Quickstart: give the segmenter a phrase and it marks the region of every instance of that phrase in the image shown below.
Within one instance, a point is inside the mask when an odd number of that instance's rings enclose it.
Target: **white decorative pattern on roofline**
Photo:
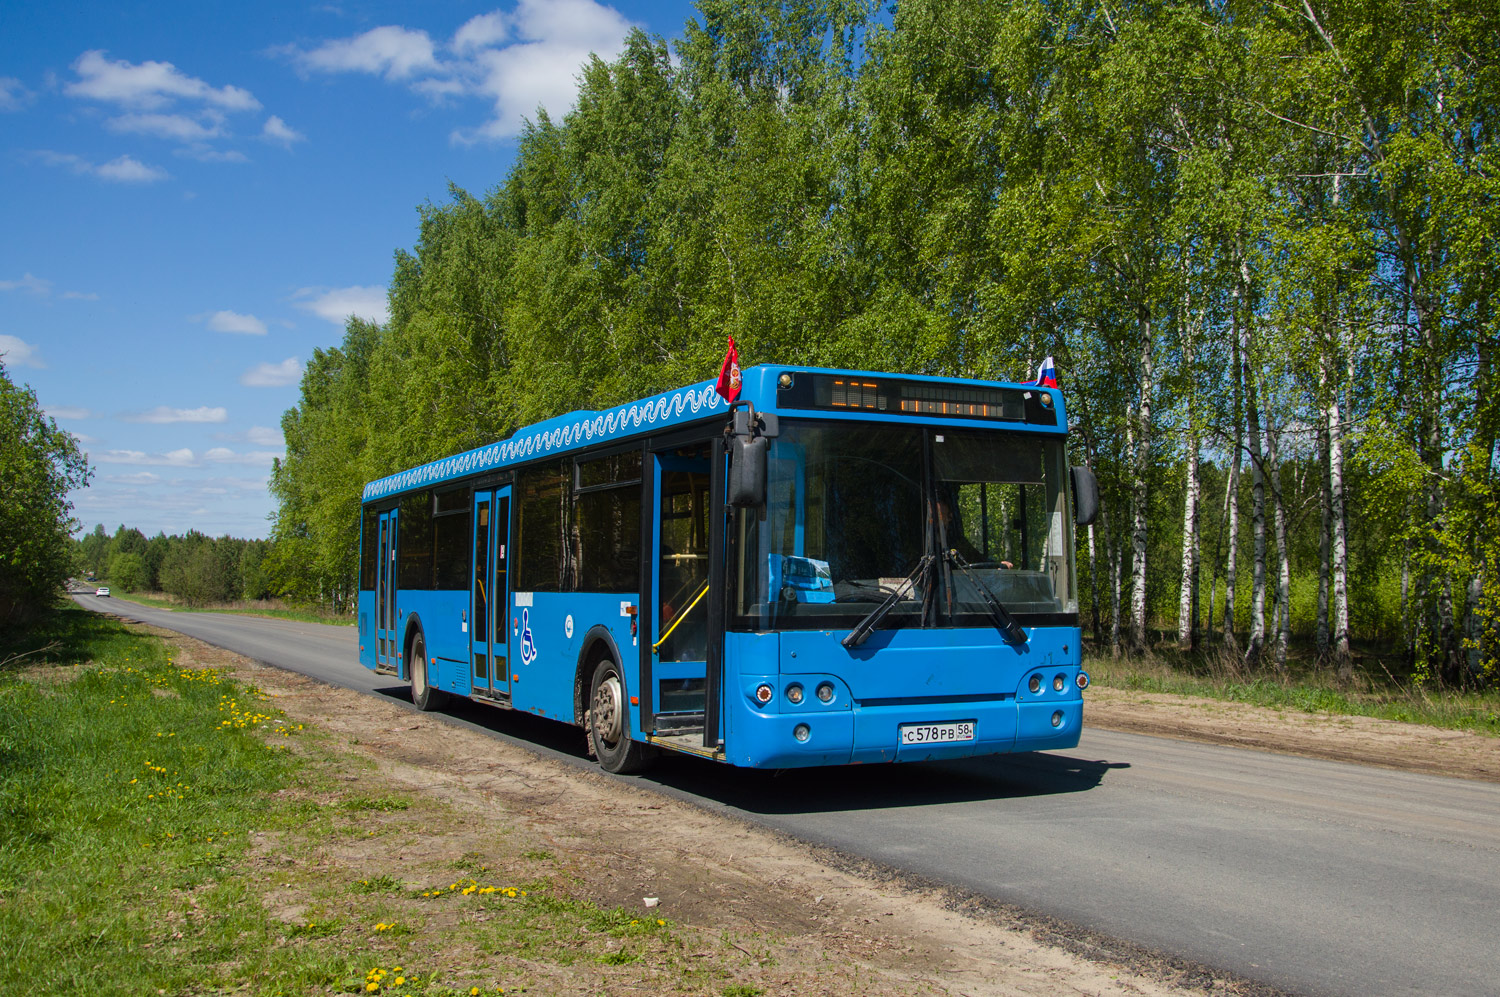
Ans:
[[[525,430],[508,440],[440,460],[371,482],[364,487],[363,500],[367,501],[471,473],[504,466],[540,454],[563,450],[682,418],[710,413],[728,405],[715,389],[715,382],[707,382],[598,413],[589,413],[570,423],[536,430]]]

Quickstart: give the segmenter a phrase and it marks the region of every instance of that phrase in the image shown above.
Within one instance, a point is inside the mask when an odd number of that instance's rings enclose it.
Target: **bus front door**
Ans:
[[[378,552],[376,587],[376,670],[387,674],[400,674],[400,652],[396,623],[396,510],[392,509],[378,515]]]
[[[468,618],[471,649],[471,686],[473,695],[506,700],[510,695],[510,672],[508,664],[508,570],[510,507],[510,490],[509,486],[497,489],[476,491],[473,500],[473,548],[470,607]]]
[[[711,513],[715,500],[723,504],[710,472],[717,445],[706,441],[654,454],[653,587],[649,653],[645,656],[649,669],[650,716],[643,718],[647,729],[684,747],[714,749],[717,745],[717,683],[709,673],[709,665],[720,658],[712,638],[710,608],[721,593],[711,591],[713,534]]]

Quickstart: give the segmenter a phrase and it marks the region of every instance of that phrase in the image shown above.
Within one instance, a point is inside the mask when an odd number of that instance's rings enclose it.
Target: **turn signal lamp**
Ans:
[[[762,705],[768,704],[771,700],[774,694],[772,687],[768,684],[763,683],[755,689],[755,698],[758,703]]]
[[[788,701],[794,705],[799,705],[804,700],[804,692],[803,687],[799,684],[793,684],[787,688],[786,695]]]
[[[1040,692],[1041,686],[1041,678],[1039,674],[1032,674],[1028,683],[1028,687],[1031,693],[1036,694]]]
[[[1090,677],[1086,672],[1080,671],[1077,675],[1075,681],[1080,691],[1087,689],[1090,684]]]

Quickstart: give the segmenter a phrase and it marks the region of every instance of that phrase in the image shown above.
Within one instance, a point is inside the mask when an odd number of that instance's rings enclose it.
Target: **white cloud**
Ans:
[[[436,102],[464,96],[487,101],[492,109],[489,119],[476,127],[455,129],[453,141],[468,143],[513,137],[540,106],[559,119],[576,100],[577,74],[592,53],[609,60],[619,53],[632,24],[620,11],[592,0],[519,0],[512,12],[495,11],[471,18],[440,49],[424,31],[386,25],[353,37],[329,41],[311,50],[282,48],[306,72],[362,72],[405,84],[414,92]]]
[[[280,430],[268,427],[252,426],[246,435],[249,442],[258,446],[268,446],[284,448],[285,444],[284,437]]]
[[[242,385],[260,387],[279,387],[297,383],[301,378],[302,366],[296,357],[290,357],[278,364],[261,363],[243,373],[239,381]]]
[[[18,79],[10,77],[0,77],[0,112],[18,111],[28,103],[33,95]]]
[[[282,454],[262,451],[237,452],[225,447],[217,447],[209,450],[203,455],[205,460],[217,463],[228,463],[248,465],[268,465]]]
[[[153,182],[169,178],[169,174],[157,167],[144,164],[125,154],[106,164],[96,164],[77,155],[46,150],[40,150],[30,155],[48,165],[64,168],[76,174],[91,175],[117,182]]]
[[[110,130],[119,133],[141,134],[184,142],[204,142],[224,135],[224,116],[217,111],[209,110],[197,118],[182,114],[134,113],[117,116],[106,121],[106,127]]]
[[[265,122],[260,136],[265,140],[279,143],[289,147],[293,143],[305,140],[306,136],[287,125],[279,116],[272,115]]]
[[[104,179],[118,182],[133,183],[149,183],[167,179],[170,175],[161,168],[144,164],[127,155],[122,155],[116,159],[95,168],[93,172]]]
[[[310,312],[338,326],[343,326],[351,315],[368,321],[384,324],[389,318],[387,290],[380,286],[353,286],[344,288],[329,288],[313,287],[303,288],[294,293],[293,298],[307,299],[296,302],[297,307]]]
[[[39,348],[14,336],[0,334],[0,358],[10,367],[29,367],[41,369],[46,367],[40,356]]]
[[[150,110],[166,106],[178,99],[197,101],[232,111],[258,110],[261,105],[248,90],[233,86],[213,87],[200,79],[182,74],[172,63],[151,61],[136,64],[106,59],[103,50],[91,50],[83,53],[72,66],[80,79],[65,86],[63,91],[70,96],[81,97]]]
[[[509,23],[505,15],[498,11],[473,17],[456,32],[450,46],[453,51],[461,55],[480,49],[491,47],[505,40],[510,32]]]
[[[124,421],[157,424],[186,423],[221,423],[227,421],[227,410],[222,407],[211,407],[205,406],[194,409],[173,408],[163,405],[144,412],[123,416]]]
[[[248,156],[236,150],[218,150],[208,146],[194,144],[174,151],[176,155],[197,160],[201,162],[243,163],[249,162]]]
[[[91,418],[93,414],[89,409],[78,406],[44,406],[46,413],[54,419],[65,419],[74,420]]]
[[[308,52],[297,52],[295,62],[305,71],[334,73],[339,72],[361,72],[384,76],[389,80],[405,79],[419,72],[438,69],[433,42],[425,31],[408,29],[396,26],[382,26],[350,38],[330,41]]]
[[[190,467],[199,465],[192,449],[183,448],[165,453],[151,454],[133,450],[111,450],[101,453],[89,452],[90,461],[98,463],[132,465]]]
[[[207,327],[210,331],[255,335],[264,335],[268,332],[265,323],[253,315],[241,314],[226,310],[220,310],[207,316]]]
[[[25,290],[36,294],[45,295],[50,293],[52,282],[36,277],[27,271],[19,280],[0,280],[0,290]]]
[[[95,301],[99,300],[99,294],[94,292],[89,292],[67,291],[60,296],[65,300],[76,300]]]
[[[161,480],[158,474],[143,472],[106,476],[105,481],[128,484],[150,484]]]

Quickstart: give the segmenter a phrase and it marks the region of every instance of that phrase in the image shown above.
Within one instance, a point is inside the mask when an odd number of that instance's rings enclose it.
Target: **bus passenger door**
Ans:
[[[474,695],[507,699],[510,694],[510,673],[508,663],[508,629],[506,621],[508,602],[508,570],[510,510],[510,490],[508,486],[500,489],[476,491],[473,500],[473,549],[470,604],[468,618],[471,654],[471,688]]]
[[[399,675],[400,659],[399,637],[395,623],[396,581],[396,510],[392,509],[379,514],[376,591],[376,670]]]
[[[654,460],[651,623],[647,631],[649,679],[650,714],[642,721],[658,737],[680,738],[684,746],[714,748],[717,742],[716,703],[709,703],[719,683],[709,681],[709,661],[720,656],[711,652],[710,605],[723,594],[711,590],[711,511],[714,488],[711,473],[713,444],[704,442],[657,453]]]

